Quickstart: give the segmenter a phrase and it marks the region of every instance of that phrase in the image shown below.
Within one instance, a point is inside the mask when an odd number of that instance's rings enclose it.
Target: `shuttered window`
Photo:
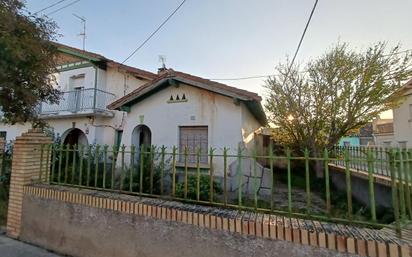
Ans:
[[[179,142],[179,150],[180,156],[179,161],[183,163],[185,160],[184,152],[186,147],[188,152],[187,161],[189,163],[194,164],[197,162],[196,153],[199,148],[201,152],[200,159],[200,163],[204,164],[208,164],[208,155],[207,157],[208,149],[208,126],[182,126],[178,128],[180,129],[179,133],[180,137]]]

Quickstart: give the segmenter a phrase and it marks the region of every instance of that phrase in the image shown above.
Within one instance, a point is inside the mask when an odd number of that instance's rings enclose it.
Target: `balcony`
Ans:
[[[58,104],[49,104],[45,103],[41,104],[40,109],[40,117],[45,119],[54,118],[59,118],[85,116],[94,116],[113,117],[114,113],[105,107],[115,99],[115,95],[111,93],[99,89],[91,88],[87,89],[77,89],[70,91],[63,92]]]

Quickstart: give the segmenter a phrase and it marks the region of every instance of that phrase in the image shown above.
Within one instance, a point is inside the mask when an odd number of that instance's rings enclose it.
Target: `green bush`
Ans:
[[[199,199],[203,201],[209,201],[210,193],[210,176],[208,175],[200,175],[199,184]],[[197,177],[195,176],[190,176],[188,177],[187,188],[187,199],[196,200],[197,200]],[[183,198],[184,198],[185,183],[183,182],[178,182],[180,183],[176,183],[176,197]],[[222,188],[221,188],[220,184],[214,181],[213,184],[213,193],[215,200],[217,196],[223,192]]]

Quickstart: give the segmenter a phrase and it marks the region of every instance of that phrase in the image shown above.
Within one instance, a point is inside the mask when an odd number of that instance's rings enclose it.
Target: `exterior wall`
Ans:
[[[394,134],[390,133],[388,134],[374,134],[374,137],[375,145],[380,146],[386,146],[386,142],[390,142],[390,146],[397,146],[396,142],[395,141]]]
[[[7,132],[6,139],[7,142],[12,141],[14,141],[16,137],[20,135],[24,132],[25,132],[32,127],[31,124],[23,124],[7,125],[1,122],[0,123],[0,131],[5,131]]]
[[[212,207],[198,206],[167,201],[118,194],[102,193],[96,191],[82,190],[43,185],[25,186],[23,195],[20,239],[63,254],[82,257],[129,256],[183,256],[268,256],[382,256],[405,257],[410,256],[410,246],[390,233],[379,230],[373,230],[357,227],[355,234],[352,226],[339,226],[324,222],[315,224],[308,220],[284,218],[279,216],[242,211],[217,209]]]
[[[64,92],[70,90],[69,85],[70,77],[82,74],[85,74],[85,88],[95,88],[95,78],[97,78],[96,88],[115,94],[115,100],[136,89],[147,82],[147,80],[140,80],[129,74],[119,71],[114,68],[108,68],[106,71],[98,68],[90,67],[85,67],[76,69],[63,71],[55,75],[58,83],[57,88]],[[48,119],[47,123],[53,128],[55,135],[62,135],[68,130],[73,128],[73,122],[77,123],[74,128],[78,128],[86,134],[89,143],[105,144],[112,145],[115,143],[115,130],[123,130],[124,112],[118,111],[113,111],[114,117],[94,118],[90,119],[86,117],[78,117],[74,116],[56,119]],[[0,122],[0,131],[7,131],[7,141],[14,140],[19,135],[31,128],[31,124],[23,124],[7,125]]]
[[[151,144],[158,146],[165,145],[171,153],[172,146],[179,146],[179,126],[208,126],[208,148],[213,147],[217,149],[217,153],[220,153],[224,147],[229,147],[229,154],[236,154],[239,144],[243,143],[244,137],[252,133],[258,126],[253,117],[242,112],[242,106],[234,103],[231,98],[223,96],[180,83],[179,87],[170,86],[150,96],[146,99],[132,106],[131,110],[127,115],[123,136],[122,143],[127,146],[132,145],[132,133],[134,128],[141,124],[148,126],[151,131]],[[170,96],[176,97],[177,93],[181,97],[184,92],[188,102],[168,103]],[[222,174],[223,170],[223,161],[221,157],[215,163],[214,167],[216,174]]]
[[[21,239],[28,242],[45,247],[54,251],[72,256],[87,257],[105,257],[116,256],[120,257],[137,256],[156,257],[160,256],[177,257],[218,257],[222,256],[233,257],[247,257],[251,256],[274,257],[288,256],[292,257],[309,256],[349,256],[343,253],[325,249],[312,247],[284,241],[277,241],[230,233],[225,233],[221,230],[203,228],[179,222],[159,219],[152,217],[137,216],[129,213],[121,213],[68,203],[47,200],[26,196],[24,204],[23,227]]]
[[[360,141],[359,137],[344,137],[339,140],[339,146],[344,146],[345,141],[346,142],[349,142],[349,145],[352,146],[358,146],[360,145]]]
[[[412,148],[412,118],[410,110],[410,105],[412,105],[412,89],[406,95],[405,101],[397,108],[393,110],[394,133],[394,139],[393,146],[398,146],[400,142],[406,142],[406,146],[409,148]]]
[[[260,128],[261,126],[260,124],[248,109],[244,103],[240,103],[241,109],[241,125],[242,137],[245,147],[250,150],[251,149],[255,147],[257,147],[256,136],[256,130]],[[256,149],[260,151],[262,149]]]
[[[72,90],[69,85],[70,77],[79,75],[84,74],[85,74],[84,87],[85,89],[90,88],[94,88],[95,86],[95,73],[96,71],[94,67],[83,67],[85,68],[81,68],[59,72],[59,74],[57,78],[57,88],[62,91],[68,91]]]

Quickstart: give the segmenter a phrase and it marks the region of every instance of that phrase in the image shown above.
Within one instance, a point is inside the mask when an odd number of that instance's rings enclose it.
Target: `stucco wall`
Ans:
[[[395,142],[395,139],[394,134],[390,133],[391,134],[375,134],[374,137],[375,145],[380,146],[385,146],[385,142],[391,142],[391,146],[397,146],[397,142]]]
[[[360,144],[360,138],[358,137],[342,137],[339,141],[339,146],[344,146],[345,141],[346,142],[349,142],[349,146],[359,146]]]
[[[208,148],[212,147],[216,148],[216,153],[222,154],[222,149],[226,147],[230,148],[229,154],[236,154],[238,145],[243,142],[243,135],[255,130],[260,126],[251,115],[247,115],[246,111],[242,111],[242,105],[236,104],[231,98],[183,84],[178,87],[170,86],[152,95],[140,102],[132,106],[131,110],[127,115],[123,135],[122,144],[128,146],[132,144],[132,133],[134,128],[142,123],[151,129],[151,143],[158,146],[165,145],[171,153],[172,146],[179,146],[179,126],[208,126]],[[184,92],[188,102],[168,103],[171,95],[175,98],[177,94],[181,98]],[[218,158],[215,162],[215,171],[218,175],[223,172],[223,158]],[[234,160],[230,158],[229,163]]]
[[[26,195],[23,202],[23,208],[21,240],[64,254],[81,257],[110,257],[114,256],[121,257],[135,256],[156,257],[162,256],[173,257],[191,257],[195,256],[204,257],[222,257],[279,256],[351,256],[329,250],[296,244],[290,242],[262,239],[199,227],[179,222],[162,220],[90,207],[58,201],[42,199]]]
[[[255,131],[262,126],[260,124],[249,110],[244,103],[240,103],[241,111],[241,125],[242,137],[245,147],[249,149],[249,150],[256,146],[255,143]]]
[[[410,110],[410,106],[412,103],[412,92],[409,92],[404,102],[397,108],[393,110],[394,130],[394,141],[393,146],[398,146],[398,142],[406,141],[408,147],[412,147],[412,122]]]
[[[113,111],[114,117],[108,117],[102,118],[96,117],[94,121],[86,117],[70,117],[59,119],[49,119],[45,121],[53,128],[56,134],[63,135],[65,131],[72,128],[72,122],[76,123],[75,127],[80,129],[84,132],[89,131],[87,135],[88,141],[90,143],[114,145],[115,141],[115,129],[123,129],[123,112],[119,111]],[[108,68],[107,70],[97,69],[97,88],[114,94],[117,99],[136,89],[148,81],[146,80],[140,80],[127,73],[121,72],[116,68]],[[85,88],[94,88],[95,84],[96,69],[93,67],[87,67],[60,72],[56,77],[58,84],[58,88],[63,91],[70,90],[69,85],[70,77],[82,74],[85,74]],[[22,133],[27,131],[32,126],[29,124],[18,124],[11,126],[0,123],[0,131],[7,131],[7,141],[13,140]]]
[[[59,73],[58,80],[58,89],[65,91],[74,90],[69,88],[69,85],[70,77],[75,76],[77,76],[83,74],[85,75],[84,84],[84,88],[94,88],[95,86],[95,69],[92,67],[84,67],[86,68],[82,68],[65,71]]]

